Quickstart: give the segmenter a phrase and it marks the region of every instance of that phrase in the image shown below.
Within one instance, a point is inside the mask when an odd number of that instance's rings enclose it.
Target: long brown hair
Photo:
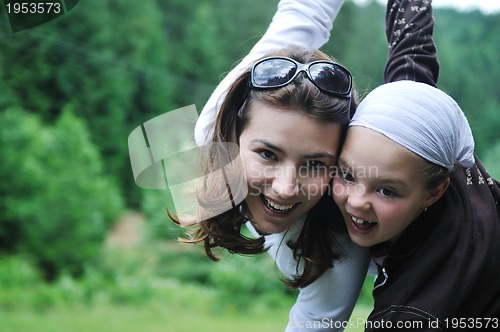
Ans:
[[[200,206],[216,206],[218,202],[230,200],[240,193],[229,190],[236,187],[230,183],[231,176],[222,181],[210,177],[236,156],[222,142],[228,142],[237,145],[241,134],[249,121],[248,110],[251,104],[256,101],[282,109],[302,112],[320,121],[340,124],[343,130],[340,142],[342,142],[350,119],[356,108],[355,91],[350,98],[333,96],[323,93],[302,73],[286,86],[274,89],[254,89],[249,87],[250,68],[238,77],[226,94],[215,122],[213,136],[209,145],[207,158],[204,165],[207,178],[198,198]],[[336,220],[335,216],[340,215],[328,189],[321,199],[309,212],[303,228],[296,242],[285,244],[290,246],[298,263],[303,262],[304,269],[302,274],[297,275],[291,280],[283,279],[284,283],[293,287],[305,287],[317,279],[338,260],[343,257],[344,251],[335,239],[335,233],[345,232],[344,224],[340,217]],[[194,225],[194,231],[189,233],[190,237],[181,241],[189,243],[203,243],[207,256],[214,261],[219,260],[213,250],[221,247],[232,253],[247,255],[265,253],[264,237],[252,238],[242,235],[242,228],[247,220],[242,212],[245,208],[244,201],[226,211],[213,217],[197,221]],[[333,60],[321,51],[306,51],[299,49],[289,49],[270,54],[290,57],[299,62],[306,63],[317,60]],[[222,183],[224,188],[217,188]]]

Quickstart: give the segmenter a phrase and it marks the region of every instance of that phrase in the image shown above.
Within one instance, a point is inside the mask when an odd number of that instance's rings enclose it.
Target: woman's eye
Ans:
[[[309,160],[311,161],[307,161],[307,167],[310,168],[318,169],[326,166],[323,162],[316,160]]]
[[[263,150],[259,152],[260,156],[264,159],[269,160],[277,160],[277,159],[276,155],[272,152],[268,150]]]
[[[397,195],[393,190],[386,188],[382,188],[378,190],[379,193],[385,197],[390,197],[388,198],[396,197]]]

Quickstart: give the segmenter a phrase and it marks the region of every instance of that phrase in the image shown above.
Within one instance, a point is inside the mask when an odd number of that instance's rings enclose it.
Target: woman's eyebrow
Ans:
[[[336,160],[336,159],[335,155],[333,155],[327,152],[317,152],[319,153],[308,154],[304,156],[305,158],[310,159],[318,159],[325,158],[329,159]]]
[[[284,150],[281,148],[266,140],[260,139],[255,139],[250,142],[252,143],[258,143],[262,144],[271,149],[277,152],[284,153]]]
[[[330,154],[332,153],[324,152],[314,152],[316,153],[307,154],[303,156],[307,159],[315,159],[326,158],[334,160],[336,159],[335,155]],[[266,140],[260,139],[256,139],[251,141],[253,143],[260,143],[273,150],[280,153],[285,153],[284,149],[281,148],[270,142]]]

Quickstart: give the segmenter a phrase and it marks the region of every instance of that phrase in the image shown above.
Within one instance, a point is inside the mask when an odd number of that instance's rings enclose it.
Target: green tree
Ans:
[[[92,143],[85,123],[68,110],[62,113],[53,126],[44,126],[38,117],[16,109],[9,109],[0,115],[3,126],[0,132],[1,143],[5,162],[1,163],[0,172],[2,178],[7,180],[1,182],[0,191],[2,198],[0,226],[2,230],[1,237],[11,239],[8,249],[27,253],[41,270],[46,280],[54,280],[60,273],[65,272],[78,277],[84,273],[85,266],[98,254],[110,224],[122,210],[122,203],[119,192],[113,182],[103,174],[103,164],[98,151]]]
[[[383,73],[384,67],[387,57],[387,42],[385,36],[385,23],[384,19],[385,8],[375,1],[371,1],[367,3],[362,7],[357,6],[351,1],[346,1],[334,22],[330,40],[323,48],[326,53],[332,56],[349,69],[353,77],[353,82],[361,98],[383,82]]]
[[[498,138],[498,128],[500,124],[500,112],[498,111],[500,103],[500,96],[497,91],[500,84],[500,65],[498,58],[500,47],[496,33],[500,27],[499,14],[485,16],[478,11],[466,13],[458,13],[452,10],[435,10],[436,19],[435,38],[437,45],[441,68],[438,85],[455,99],[467,116],[474,133],[476,145],[476,151],[481,158]]]
[[[18,106],[30,112],[39,114],[45,122],[55,122],[62,109],[68,105],[80,116],[85,118],[92,133],[92,139],[107,162],[105,171],[118,179],[131,204],[138,202],[137,194],[132,186],[128,159],[127,136],[134,127],[149,118],[174,108],[171,102],[174,82],[169,77],[167,67],[169,52],[162,28],[162,14],[155,1],[141,2],[126,0],[120,1],[116,0],[106,1],[89,0],[83,1],[68,14],[52,22],[13,35],[6,30],[1,32],[0,39],[2,46],[1,67],[7,69],[0,72],[0,79],[13,96],[7,106]]]
[[[500,140],[497,140],[495,144],[485,153],[485,156],[483,161],[485,166],[489,172],[490,175],[496,179],[500,179]]]

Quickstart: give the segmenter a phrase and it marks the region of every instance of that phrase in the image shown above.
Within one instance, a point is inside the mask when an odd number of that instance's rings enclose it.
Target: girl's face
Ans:
[[[245,200],[248,208],[247,212],[256,229],[263,234],[279,233],[287,229],[317,203],[325,191],[332,177],[331,171],[335,165],[341,131],[341,125],[334,123],[328,123],[320,122],[298,111],[291,109],[278,109],[262,103],[254,102],[248,110],[249,120],[239,139],[240,153],[249,187],[249,192]]]
[[[334,199],[342,212],[351,239],[358,245],[367,247],[387,241],[396,240],[403,231],[422,213],[424,209],[438,199],[435,190],[425,189],[426,178],[422,168],[423,163],[417,155],[382,135],[367,128],[355,126],[349,129],[346,140],[339,158],[339,166],[338,173],[334,180],[333,193]]]

